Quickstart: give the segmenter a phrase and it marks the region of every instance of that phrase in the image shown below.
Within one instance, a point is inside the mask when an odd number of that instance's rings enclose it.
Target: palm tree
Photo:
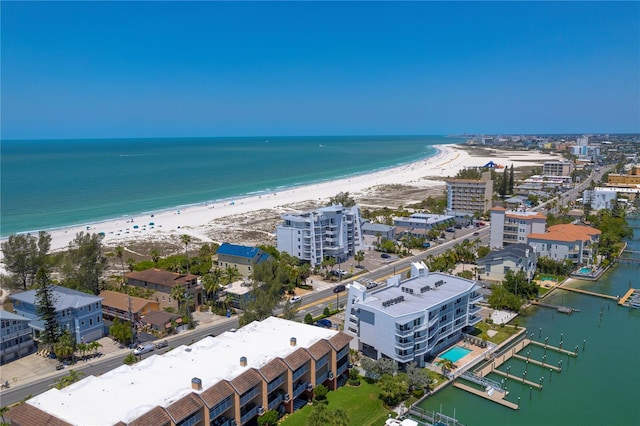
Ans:
[[[350,424],[349,421],[349,417],[347,413],[344,409],[340,408],[336,408],[333,412],[333,423],[331,423],[335,426],[347,426]]]
[[[189,273],[189,263],[188,250],[188,246],[191,242],[191,236],[190,236],[186,234],[182,234],[180,238],[183,245],[184,243],[185,247],[185,251],[187,264],[187,273]]]
[[[228,266],[225,270],[224,273],[224,280],[226,284],[230,284],[240,279],[241,275],[237,268]]]
[[[354,260],[358,261],[357,262],[358,267],[359,269],[361,265],[360,264],[364,259],[365,255],[364,251],[360,250],[354,256]]]
[[[69,370],[68,374],[60,378],[56,383],[55,387],[60,390],[80,380],[85,374],[85,373],[74,370]]]
[[[0,425],[5,426],[9,426],[10,424],[11,423],[7,422],[4,416],[8,411],[9,409],[9,407],[5,406],[4,407],[0,407],[0,415],[1,421]]]
[[[439,361],[435,363],[440,366],[443,370],[443,374],[446,376],[448,372],[456,368],[457,366],[451,360],[444,358]]]
[[[180,311],[182,302],[185,300],[186,290],[184,286],[182,285],[178,285],[174,287],[173,287],[170,294],[171,298],[175,299],[177,303],[178,307],[178,311],[179,309]]]
[[[220,290],[221,286],[222,278],[222,271],[219,269],[215,269],[209,273],[204,275],[202,281],[203,287],[206,293],[207,300],[217,300],[216,293]]]
[[[156,267],[158,266],[158,263],[160,259],[160,253],[157,249],[153,249],[150,251],[150,255],[153,262]]]
[[[124,252],[124,248],[120,245],[119,245],[114,249],[114,253],[116,257],[120,260],[122,273],[122,285],[126,284],[125,277],[125,271],[123,259]]]

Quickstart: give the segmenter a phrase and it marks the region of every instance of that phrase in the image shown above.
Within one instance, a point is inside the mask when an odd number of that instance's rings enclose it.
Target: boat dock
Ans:
[[[555,309],[560,313],[569,314],[569,315],[574,312],[580,312],[580,310],[578,309],[573,308],[569,307],[550,304],[545,303],[537,301],[531,301],[531,304],[548,308]],[[555,287],[558,288],[563,288],[561,287]]]
[[[577,357],[579,353],[563,349],[549,345],[548,345],[544,343],[532,340],[529,340],[530,343],[544,348],[552,350],[572,356]]]
[[[521,355],[516,354],[512,357],[518,359],[531,363],[531,364],[540,366],[544,368],[549,367],[549,368],[554,370],[557,372],[561,372],[561,368],[556,366],[533,359],[529,358],[527,358]]]
[[[635,292],[639,292],[640,294],[640,290],[639,290],[632,288],[631,287],[623,297],[619,299],[618,304],[620,305],[624,305],[627,301]]]
[[[575,288],[560,286],[556,288],[563,290],[594,296],[608,299],[618,301],[619,297],[590,291]]]
[[[458,382],[454,382],[453,386],[461,389],[473,394],[497,403],[517,411],[520,407],[516,404],[511,402],[504,399],[505,394],[498,392],[486,392],[479,390],[467,385]]]

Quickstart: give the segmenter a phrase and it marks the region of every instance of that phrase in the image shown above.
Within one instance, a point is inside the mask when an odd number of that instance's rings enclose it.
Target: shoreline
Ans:
[[[169,208],[156,211],[126,215],[115,218],[52,229],[44,229],[52,236],[51,251],[55,252],[67,248],[78,232],[104,233],[103,245],[109,246],[126,243],[133,240],[146,240],[186,234],[202,242],[214,242],[205,232],[208,224],[214,220],[237,215],[244,215],[264,210],[275,210],[282,214],[290,210],[285,206],[308,201],[324,203],[340,192],[347,192],[356,199],[366,191],[377,186],[404,184],[426,189],[441,186],[448,177],[454,177],[462,168],[481,166],[492,160],[502,162],[517,161],[519,165],[540,164],[546,160],[559,157],[555,155],[543,156],[537,151],[505,151],[490,157],[471,154],[457,144],[441,144],[433,147],[438,150],[437,154],[412,162],[370,172],[347,176],[341,178],[262,192],[248,195]],[[20,233],[36,235],[38,231]],[[4,243],[8,236],[0,239]]]

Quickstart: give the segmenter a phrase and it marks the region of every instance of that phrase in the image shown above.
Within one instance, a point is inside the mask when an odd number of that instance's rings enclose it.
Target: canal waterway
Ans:
[[[456,417],[465,426],[486,425],[640,425],[640,310],[619,306],[615,301],[567,291],[556,290],[544,300],[548,303],[580,309],[569,316],[547,308],[536,308],[528,315],[520,315],[513,321],[527,328],[528,337],[543,342],[548,338],[548,344],[557,347],[563,341],[563,348],[574,351],[577,346],[579,354],[577,358],[530,346],[519,353],[540,360],[546,355],[546,362],[558,365],[562,360],[562,372],[550,371],[513,358],[499,368],[504,372],[510,365],[510,374],[521,377],[526,369],[526,380],[543,383],[543,390],[538,390],[507,379],[507,400],[520,404],[520,410],[513,410],[450,386],[425,400],[419,407]],[[597,282],[573,281],[570,286],[610,295],[624,295],[629,287],[640,288],[640,264],[619,264],[612,268]],[[629,250],[640,251],[640,229],[635,229],[635,237],[627,242]],[[633,227],[640,227],[640,220],[629,220]],[[502,376],[494,374],[490,378],[501,382]]]

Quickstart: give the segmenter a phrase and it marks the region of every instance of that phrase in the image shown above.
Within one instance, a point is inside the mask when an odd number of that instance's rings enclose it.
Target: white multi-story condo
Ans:
[[[538,257],[547,257],[557,261],[569,260],[576,265],[591,265],[601,233],[598,229],[583,225],[567,224],[558,224],[548,228],[547,232],[538,234],[534,232],[528,236],[528,243],[534,250]]]
[[[573,170],[573,163],[569,161],[546,161],[543,165],[543,175],[548,176],[570,176]]]
[[[282,216],[284,222],[277,227],[276,233],[277,239],[277,250],[286,252],[299,259],[310,263],[312,267],[320,265],[325,257],[332,257],[339,263],[345,261],[363,247],[362,223],[358,206],[348,208],[339,205],[335,205],[300,214],[287,214]]]
[[[141,426],[146,425],[169,426],[206,425],[227,426],[256,424],[256,417],[269,410],[291,412],[304,404],[300,400],[310,397],[315,386],[323,384],[332,390],[347,380],[349,361],[349,343],[352,338],[345,333],[277,318],[271,317],[259,322],[253,322],[234,333],[226,332],[216,337],[207,337],[188,346],[182,345],[163,354],[153,355],[131,366],[124,365],[99,376],[90,376],[61,390],[53,388],[44,393],[29,399],[4,415],[14,425],[120,425]]]
[[[495,249],[499,249],[510,244],[517,244],[515,243],[527,244],[527,236],[532,233],[544,233],[546,225],[546,216],[541,213],[532,211],[521,211],[507,210],[502,207],[493,207],[491,210],[491,223],[490,248]]]
[[[485,213],[491,206],[493,191],[493,183],[490,172],[484,172],[480,180],[464,179],[452,179],[447,181],[447,213],[457,215],[481,213]]]
[[[585,205],[589,204],[593,211],[598,211],[604,209],[611,209],[617,201],[617,193],[616,189],[606,188],[599,188],[597,187],[592,190],[585,190],[583,193],[583,204]]]
[[[370,292],[364,286],[357,282],[350,284],[345,318],[345,332],[356,337],[359,349],[367,356],[376,359],[387,357],[395,360],[401,365],[412,362],[420,366],[445,348],[460,340],[464,331],[471,328],[481,320],[479,315],[480,307],[476,305],[482,298],[474,281],[437,272],[432,272],[422,263],[412,263],[410,277],[402,282],[399,274],[387,280],[387,285],[379,290]]]

